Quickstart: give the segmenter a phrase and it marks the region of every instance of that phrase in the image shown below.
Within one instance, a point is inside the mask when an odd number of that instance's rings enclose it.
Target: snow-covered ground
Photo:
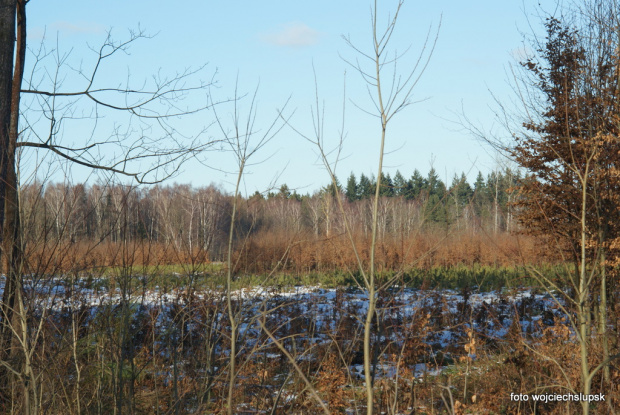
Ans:
[[[102,343],[95,350],[107,350],[104,345],[109,344],[110,355],[98,354],[102,362],[115,362],[119,349],[132,358],[144,354],[144,372],[160,380],[164,387],[173,377],[211,379],[214,387],[224,388],[227,381],[230,330],[226,294],[223,289],[149,288],[145,278],[135,277],[132,292],[122,292],[120,288],[108,289],[109,282],[104,280],[73,280],[57,277],[42,279],[26,278],[24,288],[28,311],[34,327],[37,319],[45,318],[49,323],[51,345],[61,347],[64,336],[78,325],[83,347],[96,341]],[[484,362],[478,357],[486,354],[494,359],[503,346],[508,351],[518,337],[527,342],[536,342],[546,328],[563,322],[565,317],[550,294],[527,287],[488,292],[474,290],[423,290],[394,286],[377,294],[377,314],[373,320],[371,343],[379,351],[374,376],[380,379],[400,379],[412,386],[447,371],[461,360],[471,363],[467,370],[479,370],[476,365]],[[243,288],[232,292],[233,306],[239,331],[238,360],[269,374],[270,380],[253,381],[253,374],[240,371],[238,382],[248,387],[259,383],[262,391],[274,398],[282,390],[281,402],[286,404],[301,396],[298,390],[284,388],[292,370],[291,359],[318,378],[324,363],[335,357],[337,370],[346,371],[346,387],[361,387],[366,380],[363,368],[363,325],[369,304],[367,291],[352,287],[335,289],[317,286]],[[4,288],[4,277],[0,277],[0,295]],[[251,411],[252,403],[238,403]],[[475,349],[468,347],[475,338]],[[122,336],[119,327],[125,323]]]
[[[378,294],[378,313],[385,326],[393,326],[392,330],[385,330],[376,340],[382,343],[407,341],[399,330],[411,322],[426,317],[431,328],[422,340],[436,351],[461,344],[467,330],[471,328],[478,337],[491,341],[503,340],[517,318],[521,331],[531,333],[545,325],[554,325],[554,320],[563,316],[551,295],[526,288],[487,292],[444,290],[421,290],[395,286]],[[330,342],[329,334],[339,330],[344,319],[352,319],[358,330],[368,308],[368,297],[365,291],[355,288],[328,289],[317,286],[297,286],[288,288],[258,287],[235,290],[232,294],[235,306],[239,312],[241,338],[246,337],[249,345],[257,338],[260,328],[257,316],[263,315],[272,323],[296,332],[298,339],[319,343]],[[219,314],[217,321],[221,321],[225,313],[225,292],[221,290],[201,290],[173,289],[164,291],[158,287],[151,289],[141,288],[125,294],[118,288],[109,291],[100,281],[69,281],[60,277],[35,281],[26,278],[25,291],[35,309],[53,313],[64,313],[87,309],[93,317],[101,307],[115,307],[122,304],[129,305],[137,312],[152,309],[159,310],[157,326],[165,326],[171,320],[170,309],[203,303],[215,304]],[[304,327],[296,327],[300,324],[312,325],[311,332],[301,333]],[[0,294],[4,287],[4,276],[0,280]],[[203,322],[196,322],[195,327],[203,326]]]

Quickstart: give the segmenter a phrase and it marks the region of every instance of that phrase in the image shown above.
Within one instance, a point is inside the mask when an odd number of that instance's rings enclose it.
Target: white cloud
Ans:
[[[313,29],[301,22],[292,22],[284,25],[277,31],[261,35],[261,39],[265,42],[278,46],[291,47],[297,48],[309,46],[317,44],[321,38],[321,33]]]
[[[40,40],[46,36],[55,37],[57,32],[61,37],[66,37],[75,35],[96,34],[102,34],[106,32],[106,27],[98,23],[82,22],[73,23],[66,21],[55,21],[44,27],[35,27],[29,30],[28,38]]]

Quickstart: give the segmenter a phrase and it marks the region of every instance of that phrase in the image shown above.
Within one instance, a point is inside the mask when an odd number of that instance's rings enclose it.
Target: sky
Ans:
[[[104,41],[108,30],[117,41],[126,38],[130,30],[142,30],[153,37],[134,43],[128,53],[120,55],[99,70],[98,86],[116,86],[131,78],[132,85],[146,84],[155,73],[163,76],[206,65],[191,81],[215,81],[212,89],[190,96],[184,104],[191,109],[207,106],[209,93],[215,102],[233,98],[236,86],[240,95],[246,94],[237,107],[246,115],[252,95],[257,88],[255,130],[265,133],[281,111],[288,120],[273,139],[251,157],[243,179],[243,192],[249,194],[285,183],[300,193],[311,193],[330,181],[316,146],[302,136],[314,137],[312,111],[316,111],[316,97],[318,92],[325,148],[334,150],[343,130],[345,138],[336,172],[343,184],[350,173],[372,175],[377,171],[381,127],[368,96],[376,93],[347,62],[355,62],[361,56],[344,41],[344,35],[364,53],[372,50],[370,2],[359,0],[316,1],[248,0],[174,2],[155,0],[110,1],[36,0],[28,4],[28,34],[30,48],[35,52],[43,40],[48,50],[57,49],[63,52],[42,60],[37,69],[61,60],[73,70],[64,72],[64,89],[78,88],[75,68],[88,68],[93,62],[92,50]],[[490,0],[417,2],[408,0],[402,7],[395,31],[388,47],[391,54],[407,51],[398,61],[396,72],[406,77],[421,53],[427,59],[430,43],[423,52],[425,38],[438,38],[429,63],[412,93],[414,104],[399,112],[388,124],[384,171],[393,175],[398,170],[408,178],[416,168],[425,175],[432,166],[449,185],[454,175],[465,172],[472,183],[479,170],[486,174],[505,162],[495,152],[470,135],[458,121],[462,113],[485,131],[498,130],[494,115],[498,101],[513,100],[509,71],[528,48],[523,33],[541,32],[539,1]],[[227,191],[234,190],[237,165],[233,154],[217,146],[185,163],[173,181],[200,186],[215,184]],[[213,111],[204,111],[182,119],[183,137],[199,136],[204,141],[222,139]],[[59,134],[64,134],[63,141],[75,145],[86,131],[92,131],[92,118],[79,120],[65,122]],[[389,12],[393,15],[397,1],[379,1],[379,26],[384,28]],[[84,169],[62,166],[54,174],[70,172],[74,182],[90,177]],[[107,123],[121,129],[132,120],[109,113],[98,124]],[[217,114],[224,124],[230,126],[232,105],[225,103],[217,106]],[[24,172],[43,156],[29,152],[23,156]],[[29,54],[27,72],[33,68],[34,58]],[[384,72],[385,82],[389,84],[392,72]],[[73,111],[80,112],[78,101]],[[103,127],[95,134],[105,134]]]

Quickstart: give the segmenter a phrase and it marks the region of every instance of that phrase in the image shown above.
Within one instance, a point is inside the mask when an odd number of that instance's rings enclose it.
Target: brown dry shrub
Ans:
[[[555,257],[543,249],[544,245],[534,237],[504,233],[493,235],[467,232],[443,234],[438,232],[430,231],[412,236],[408,239],[396,236],[388,236],[378,241],[375,258],[378,271],[393,270],[408,266],[425,269],[463,265],[516,266],[524,263],[535,264],[558,261],[562,258]],[[278,267],[283,270],[298,273],[320,272],[338,270],[356,270],[358,266],[357,259],[348,236],[344,234],[338,234],[328,237],[305,234],[298,235],[294,237],[273,231],[263,231],[249,236],[247,241],[236,254],[240,271],[251,273],[263,273]],[[360,232],[353,234],[353,241],[363,265],[367,267],[370,257],[370,238]]]
[[[193,263],[208,263],[208,253],[198,248],[191,250],[176,250],[173,245],[139,240],[126,243],[121,243],[106,241],[102,242],[82,241],[77,242],[63,241],[51,241],[27,246],[26,255],[28,273],[35,273],[40,275],[70,272],[78,272],[95,270],[104,267],[110,267],[130,265],[137,266],[186,264]]]

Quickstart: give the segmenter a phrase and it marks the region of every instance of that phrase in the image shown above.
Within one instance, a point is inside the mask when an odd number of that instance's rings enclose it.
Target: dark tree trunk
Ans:
[[[13,73],[13,66],[15,39],[16,0],[0,0],[0,224],[2,228],[0,232],[0,265],[2,265],[6,256],[4,234],[6,229],[5,222],[5,205],[8,183],[8,172],[14,169],[9,160],[10,147],[11,117]],[[8,347],[11,337],[9,322],[10,317],[6,313],[12,307],[3,299],[0,311],[0,359],[6,360],[8,353]],[[5,400],[10,396],[2,393],[9,378],[6,368],[1,367],[0,372],[0,399]],[[12,291],[7,270],[2,269],[6,275],[4,297],[8,291]]]
[[[6,277],[5,288],[2,300],[2,311],[3,323],[1,328],[2,340],[2,350],[6,353],[12,349],[10,345],[13,334],[10,323],[14,319],[15,311],[16,290],[21,288],[20,280],[22,259],[21,251],[19,201],[18,194],[18,182],[16,168],[16,146],[18,135],[20,93],[23,76],[26,46],[26,25],[25,0],[18,0],[15,2],[17,22],[16,29],[15,56],[14,69],[11,82],[9,127],[8,132],[8,144],[6,148],[6,170],[4,184],[4,213],[2,249],[3,253],[4,269]]]
[[[11,104],[13,69],[13,62],[15,38],[15,26],[16,4],[16,0],[0,0],[0,201],[4,201],[8,166],[8,160],[9,136],[11,116]],[[3,224],[5,215],[3,203],[0,203],[0,224]]]

